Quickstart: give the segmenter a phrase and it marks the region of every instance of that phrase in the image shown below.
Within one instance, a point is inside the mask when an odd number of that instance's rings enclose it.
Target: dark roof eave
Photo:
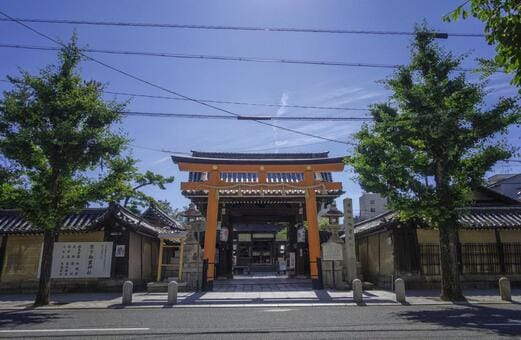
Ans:
[[[207,158],[187,156],[178,156],[175,155],[171,156],[174,163],[177,164],[182,162],[200,164],[242,164],[249,165],[253,164],[276,165],[286,164],[291,165],[325,164],[334,164],[343,163],[344,157],[324,158],[290,159],[254,159],[212,158]]]

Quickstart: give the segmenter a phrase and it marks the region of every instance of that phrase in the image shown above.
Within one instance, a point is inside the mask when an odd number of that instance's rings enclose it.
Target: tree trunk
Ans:
[[[460,301],[465,299],[462,292],[460,280],[460,263],[458,254],[459,240],[458,229],[452,225],[445,225],[439,228],[440,242],[440,254],[441,276],[441,299],[451,301]]]
[[[34,305],[39,306],[48,305],[50,301],[51,276],[52,260],[54,246],[56,234],[56,230],[45,230],[44,235],[43,249],[42,254],[40,270],[39,286]]]

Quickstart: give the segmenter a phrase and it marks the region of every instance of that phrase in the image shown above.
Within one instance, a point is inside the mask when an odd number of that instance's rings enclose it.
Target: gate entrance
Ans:
[[[305,276],[310,277],[313,289],[323,289],[319,275],[320,259],[320,244],[317,213],[320,206],[328,204],[342,194],[342,184],[333,181],[331,172],[342,171],[344,167],[341,157],[329,158],[327,153],[258,154],[201,152],[193,151],[191,156],[172,156],[181,171],[189,172],[188,181],[181,183],[182,194],[191,200],[206,217],[206,229],[204,235],[204,255],[203,286],[208,290],[212,290],[216,277],[232,279],[234,275],[248,275],[261,272],[287,275],[291,278]]]

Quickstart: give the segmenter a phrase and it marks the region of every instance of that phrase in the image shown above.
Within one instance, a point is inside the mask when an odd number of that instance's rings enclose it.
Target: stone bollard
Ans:
[[[178,287],[178,283],[176,281],[172,281],[168,283],[168,303],[169,305],[173,305],[177,304]]]
[[[405,288],[405,284],[403,279],[399,278],[395,280],[395,288],[396,300],[398,303],[402,303],[402,304],[406,302]]]
[[[499,280],[499,285],[501,300],[506,301],[512,301],[511,296],[511,288],[509,279],[505,277],[501,277]]]
[[[125,281],[123,285],[122,296],[122,304],[125,305],[131,305],[132,303],[133,286],[133,282],[131,281]]]
[[[353,298],[354,302],[358,303],[362,303],[363,301],[363,294],[362,283],[360,279],[354,279],[352,282]]]

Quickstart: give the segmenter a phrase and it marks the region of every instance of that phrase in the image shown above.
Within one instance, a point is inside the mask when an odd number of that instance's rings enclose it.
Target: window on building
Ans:
[[[370,200],[370,204],[375,204],[375,200]]]
[[[375,212],[375,208],[370,208],[370,212]]]

